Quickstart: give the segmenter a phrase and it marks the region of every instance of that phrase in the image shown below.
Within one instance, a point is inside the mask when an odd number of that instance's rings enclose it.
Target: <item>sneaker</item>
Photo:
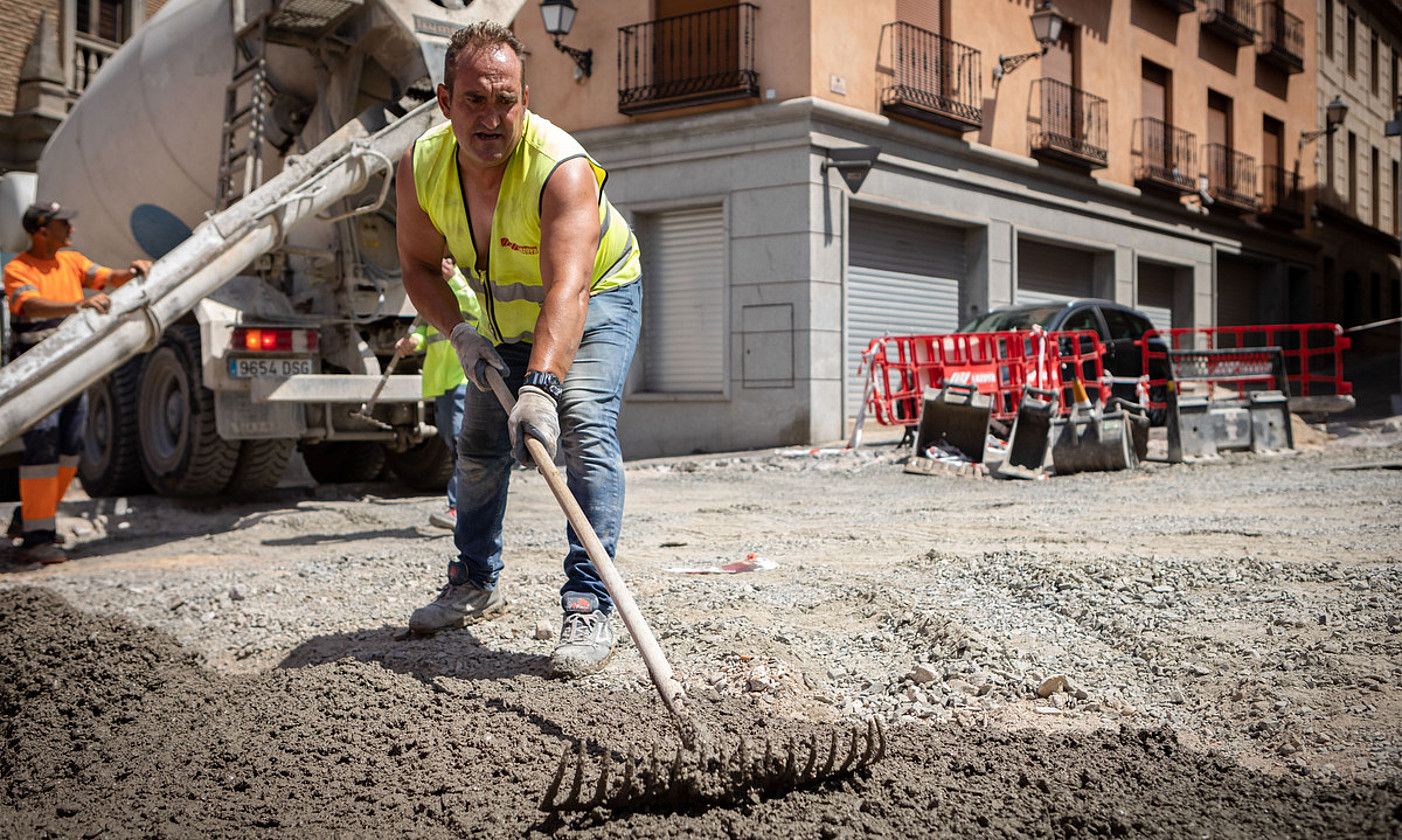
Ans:
[[[551,654],[551,670],[555,676],[569,678],[579,677],[601,671],[613,655],[615,635],[609,614],[599,609],[597,597],[592,594],[568,593],[561,599],[564,613],[559,641]]]
[[[500,587],[490,590],[480,588],[470,583],[456,584],[449,583],[443,587],[435,601],[414,611],[408,625],[412,632],[419,635],[428,635],[444,629],[455,628],[491,618],[505,613],[507,604]]]
[[[23,535],[22,507],[16,506],[7,530],[7,536],[11,539],[20,539]]]
[[[449,530],[455,530],[457,519],[457,512],[455,507],[448,507],[445,512],[440,512],[432,514],[429,518],[430,525]]]
[[[68,561],[67,553],[58,545],[54,543],[42,543],[22,549],[21,554],[22,558],[28,562],[37,563],[44,565],[55,565]]]

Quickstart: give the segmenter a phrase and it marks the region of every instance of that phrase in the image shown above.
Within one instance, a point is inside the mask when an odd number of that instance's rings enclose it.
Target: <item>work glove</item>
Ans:
[[[486,367],[495,368],[504,378],[508,373],[508,368],[491,343],[466,322],[462,322],[453,329],[450,335],[450,341],[455,350],[465,375],[480,391],[490,391],[491,387],[487,379]]]
[[[508,429],[514,457],[523,466],[535,466],[526,446],[527,435],[543,443],[553,461],[556,451],[560,431],[557,401],[545,391],[530,384],[520,387],[516,403],[508,419]]]

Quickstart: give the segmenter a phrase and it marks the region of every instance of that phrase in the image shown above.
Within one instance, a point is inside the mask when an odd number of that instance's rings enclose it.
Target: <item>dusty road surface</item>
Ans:
[[[889,444],[847,453],[764,452],[629,464],[627,515],[619,561],[702,719],[715,732],[777,739],[876,716],[889,723],[890,756],[867,773],[778,795],[727,803],[553,816],[536,809],[559,752],[584,738],[595,755],[676,743],[635,649],[626,641],[606,673],[570,684],[545,677],[557,619],[563,520],[539,476],[517,472],[506,524],[508,616],[429,639],[402,638],[409,611],[433,596],[453,547],[450,534],[426,526],[439,498],[402,495],[390,485],[289,486],[260,501],[69,498],[62,525],[77,542],[71,563],[40,569],[10,563],[0,577],[0,836],[520,836],[534,832],[610,836],[1040,836],[1385,837],[1402,835],[1402,437],[1395,423],[1350,428],[1291,457],[1230,456],[1224,462],[1018,483],[906,474]],[[772,568],[723,576],[676,572],[748,559]]]

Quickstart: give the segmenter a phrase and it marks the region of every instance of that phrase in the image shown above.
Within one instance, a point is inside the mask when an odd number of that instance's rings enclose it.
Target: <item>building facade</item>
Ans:
[[[101,66],[132,33],[164,4],[165,0],[0,0],[0,172],[11,170],[32,171],[47,140],[72,104]]]
[[[1316,80],[1316,0],[1056,0],[1066,25],[1043,55],[1033,34],[1031,0],[767,0],[762,4],[685,0],[629,0],[582,6],[565,45],[593,51],[592,75],[583,76],[546,33],[534,3],[521,12],[515,27],[528,45],[532,108],[576,133],[610,169],[609,195],[639,229],[646,258],[644,332],[622,422],[626,451],[636,456],[831,440],[843,435],[861,400],[860,351],[880,333],[943,333],[996,306],[1096,295],[1141,307],[1162,327],[1314,320],[1309,295],[1319,263],[1319,244],[1302,234],[1317,169],[1300,165],[1296,137],[1325,120]],[[878,147],[880,155],[856,194],[826,162],[856,146]]]
[[[1320,108],[1337,97],[1349,107],[1344,123],[1304,151],[1314,166],[1318,187],[1310,233],[1322,250],[1311,303],[1322,318],[1352,327],[1390,319],[1402,313],[1402,288],[1399,284],[1399,147],[1402,137],[1385,134],[1388,121],[1401,118],[1402,5],[1395,0],[1318,0],[1318,95]],[[1399,349],[1402,345],[1402,328],[1395,324],[1353,334],[1354,349],[1348,355],[1348,373],[1360,386],[1360,407],[1367,412],[1398,411],[1389,398],[1400,390]]]

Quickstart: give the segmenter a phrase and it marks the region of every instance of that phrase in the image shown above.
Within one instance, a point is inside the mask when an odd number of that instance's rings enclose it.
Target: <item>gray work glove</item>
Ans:
[[[508,429],[515,459],[524,466],[535,466],[526,446],[526,436],[536,439],[544,445],[552,460],[555,456],[560,431],[557,401],[545,391],[530,384],[520,387],[516,403],[508,419]]]
[[[508,373],[508,368],[489,340],[482,336],[468,322],[462,322],[453,328],[450,338],[466,377],[481,391],[490,391],[491,387],[487,379],[485,366],[494,367],[504,378]]]

